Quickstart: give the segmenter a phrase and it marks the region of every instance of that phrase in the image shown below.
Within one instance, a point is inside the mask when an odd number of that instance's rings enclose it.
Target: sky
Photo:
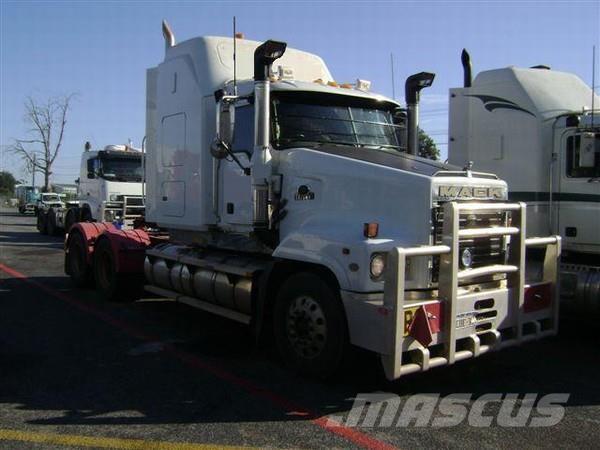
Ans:
[[[352,82],[358,78],[370,80],[374,91],[403,101],[404,81],[410,74],[422,71],[436,72],[434,85],[421,94],[421,126],[438,143],[444,160],[447,150],[448,88],[462,86],[461,50],[466,47],[472,56],[474,72],[513,65],[524,67],[545,63],[553,69],[575,73],[591,86],[593,45],[600,51],[600,1],[586,1],[325,1],[168,2],[162,1],[18,1],[0,0],[0,170],[9,170],[19,178],[29,179],[20,160],[6,149],[14,139],[27,137],[23,104],[28,95],[40,99],[72,93],[78,93],[69,115],[63,147],[54,167],[53,183],[71,183],[78,176],[80,155],[87,140],[96,148],[131,140],[139,147],[144,135],[145,119],[145,70],[160,63],[165,53],[160,20],[167,19],[178,41],[204,35],[231,36],[232,17],[236,16],[238,30],[247,38],[261,41],[269,38],[286,41],[289,46],[317,54],[323,58],[337,82]],[[391,53],[394,57],[395,90],[391,80]],[[600,84],[599,72],[596,67],[596,85]]]

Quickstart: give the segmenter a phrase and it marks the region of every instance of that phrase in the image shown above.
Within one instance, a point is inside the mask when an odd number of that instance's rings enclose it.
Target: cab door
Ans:
[[[558,190],[556,194],[558,206],[558,231],[564,239],[564,246],[568,251],[600,251],[600,132],[588,132],[578,131],[564,135],[562,142],[561,166]]]
[[[231,146],[233,157],[227,157],[219,162],[220,196],[220,205],[219,212],[222,228],[240,231],[252,231],[253,209],[250,169],[250,163],[254,145],[254,105],[245,100],[236,102],[231,111],[233,115],[232,120],[233,126]]]

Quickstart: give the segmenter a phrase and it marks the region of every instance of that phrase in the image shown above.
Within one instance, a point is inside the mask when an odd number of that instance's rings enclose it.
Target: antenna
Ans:
[[[392,91],[392,97],[394,100],[396,99],[395,94],[395,88],[394,69],[394,62],[393,53],[390,53],[391,63],[391,71]]]
[[[592,95],[591,110],[592,108],[591,117],[591,126],[593,129],[594,125],[594,111],[595,89],[595,77],[596,67],[595,60],[596,48],[594,44],[593,48],[592,69]]]
[[[236,48],[236,43],[237,39],[236,30],[236,18],[237,17],[233,16],[233,79],[234,95],[237,96],[237,73]]]

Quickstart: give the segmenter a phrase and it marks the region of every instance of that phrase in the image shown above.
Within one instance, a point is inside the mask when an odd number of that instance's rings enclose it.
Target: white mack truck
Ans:
[[[492,170],[506,180],[510,188],[509,200],[528,202],[527,235],[553,233],[561,235],[564,247],[561,270],[561,291],[565,306],[589,312],[600,313],[600,99],[577,75],[551,70],[546,65],[527,68],[508,67],[480,72],[472,81],[470,56],[463,50],[464,88],[450,89],[449,161],[454,164],[470,160],[479,170]]]
[[[256,336],[271,335],[286,363],[306,374],[325,377],[335,373],[351,344],[378,353],[389,380],[557,333],[558,307],[555,289],[560,237],[525,238],[526,204],[507,201],[507,184],[493,175],[449,166],[416,156],[419,91],[433,82],[433,74],[419,73],[406,79],[407,111],[390,98],[369,92],[369,82],[359,80],[354,84],[336,84],[322,59],[273,40],[261,43],[239,38],[201,37],[176,44],[170,28],[163,22],[166,47],[164,62],[147,71],[146,224],[133,230],[119,230],[109,223],[78,223],[73,226],[66,242],[65,270],[79,287],[93,282],[108,299],[122,300],[136,296],[135,282],[151,292],[250,325]],[[535,285],[525,285],[525,249],[534,245],[546,249],[543,279]]]
[[[132,227],[134,221],[141,218],[144,212],[142,192],[142,152],[127,145],[109,145],[101,150],[93,151],[88,141],[81,158],[80,174],[76,201],[56,204],[41,204],[37,212],[37,228],[43,234],[55,235],[64,232],[68,232],[73,224],[79,222],[113,222],[119,227]]]

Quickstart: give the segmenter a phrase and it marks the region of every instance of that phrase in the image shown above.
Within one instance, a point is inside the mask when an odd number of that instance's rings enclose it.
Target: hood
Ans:
[[[441,162],[428,159],[406,153],[393,151],[384,151],[379,149],[366,147],[356,147],[348,145],[323,145],[318,147],[318,151],[335,155],[359,160],[387,167],[416,173],[421,175],[432,176],[439,171],[448,170],[456,171],[460,170],[458,167],[445,164]]]

